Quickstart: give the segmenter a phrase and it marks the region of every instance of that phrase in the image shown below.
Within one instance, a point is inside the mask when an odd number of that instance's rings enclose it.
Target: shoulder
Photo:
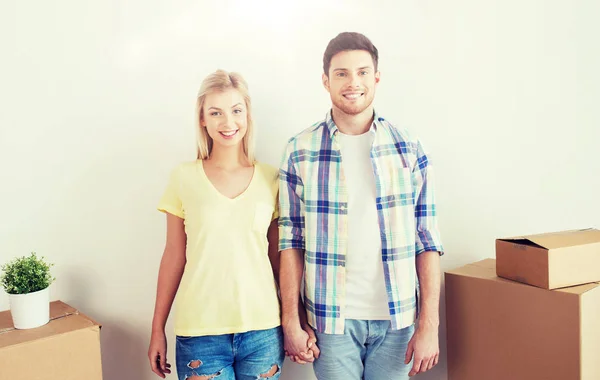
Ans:
[[[381,129],[383,138],[379,141],[383,144],[379,147],[386,152],[397,152],[402,158],[406,167],[413,168],[417,167],[422,168],[431,165],[431,160],[429,152],[425,149],[419,137],[408,129],[394,124],[382,117],[378,117],[377,124]]]
[[[272,195],[276,195],[279,187],[279,169],[275,167],[265,163],[256,161],[255,165],[255,169],[254,176],[256,176],[257,183],[261,188],[266,189],[266,188],[270,189],[269,191]]]
[[[300,149],[304,147],[309,146],[317,139],[323,138],[322,137],[327,128],[326,121],[322,120],[313,124],[299,133],[295,135],[288,140],[287,149],[288,151],[292,151]]]
[[[182,171],[189,171],[193,170],[193,171],[197,170],[198,166],[202,164],[202,160],[198,159],[197,160],[189,161],[185,161],[178,164],[175,168]]]
[[[201,165],[201,160],[196,160],[192,161],[187,161],[181,162],[175,165],[171,170],[171,176],[172,180],[177,180],[179,181],[184,180],[189,177],[196,174],[198,169],[198,165]]]
[[[256,161],[256,166],[258,169],[257,173],[258,172],[266,179],[277,179],[279,173],[279,169],[271,165],[262,162]]]
[[[392,122],[384,117],[378,116],[377,120],[378,126],[382,127],[384,131],[388,133],[392,138],[396,142],[403,142],[407,144],[413,144],[418,145],[419,141],[417,137],[407,128]]]
[[[401,153],[413,155],[418,157],[425,154],[422,143],[418,136],[407,128],[393,123],[382,117],[377,117],[377,124],[385,135],[391,139],[390,142],[394,144]]]

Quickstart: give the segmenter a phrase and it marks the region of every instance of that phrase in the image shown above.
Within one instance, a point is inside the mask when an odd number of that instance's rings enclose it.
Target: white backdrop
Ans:
[[[146,358],[158,267],[165,236],[165,217],[154,209],[173,165],[194,158],[194,102],[202,77],[219,68],[241,72],[249,82],[258,132],[258,159],[278,166],[285,140],[324,116],[330,101],[320,81],[323,52],[328,41],[341,31],[358,31],[368,35],[379,49],[382,78],[375,101],[378,113],[419,135],[433,155],[437,168],[440,223],[447,253],[442,262],[445,270],[493,255],[495,237],[599,225],[600,161],[599,148],[600,55],[598,46],[600,2],[593,0],[561,1],[557,0],[451,1],[434,0],[353,2],[338,0],[312,0],[280,2],[265,0],[216,2],[131,0],[81,1],[3,0],[0,4],[0,196],[3,212],[0,231],[0,262],[35,251],[56,263],[52,298],[70,303],[101,322],[105,380],[153,379]],[[441,363],[421,379],[446,379],[444,305],[442,301]],[[282,380],[313,380],[311,367],[286,363]],[[8,308],[8,297],[0,292],[0,309]]]

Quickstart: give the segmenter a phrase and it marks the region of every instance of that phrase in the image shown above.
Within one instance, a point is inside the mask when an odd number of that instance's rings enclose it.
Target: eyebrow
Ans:
[[[372,69],[372,66],[363,66],[365,67],[361,67],[355,70],[359,70]],[[336,68],[332,71],[347,71],[350,69],[342,68]]]
[[[208,110],[215,109],[213,110],[218,110],[220,111],[221,109],[217,107],[212,106],[208,108]],[[243,105],[241,104],[243,103],[238,103],[234,105],[230,108],[235,108],[235,107]]]

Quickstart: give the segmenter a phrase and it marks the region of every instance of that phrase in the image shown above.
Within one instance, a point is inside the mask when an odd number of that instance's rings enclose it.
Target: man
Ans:
[[[439,322],[440,260],[443,250],[438,232],[433,192],[432,166],[420,142],[404,130],[396,127],[374,112],[373,101],[380,76],[378,69],[378,51],[368,38],[359,33],[342,33],[329,42],[324,55],[322,81],[331,98],[332,106],[325,119],[297,135],[288,143],[280,171],[280,230],[282,314],[286,353],[299,363],[314,361],[314,370],[318,380],[355,379],[375,380],[403,379],[428,370],[437,364],[439,352],[438,333]],[[304,274],[304,303],[300,299],[300,286]],[[307,323],[316,333],[316,343],[312,332]]]

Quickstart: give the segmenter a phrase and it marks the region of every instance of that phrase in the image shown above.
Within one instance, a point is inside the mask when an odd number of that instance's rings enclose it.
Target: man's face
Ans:
[[[329,72],[329,76],[323,74],[323,84],[330,94],[331,99],[334,107],[348,115],[356,115],[361,113],[371,106],[374,99],[376,87],[380,77],[379,71],[375,71],[373,60],[371,56],[367,51],[361,50],[351,50],[338,53],[332,57]]]

